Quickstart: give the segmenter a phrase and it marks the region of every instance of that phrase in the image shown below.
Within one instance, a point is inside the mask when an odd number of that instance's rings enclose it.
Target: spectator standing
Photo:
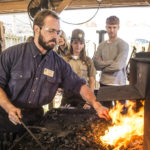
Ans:
[[[96,72],[92,59],[90,59],[87,55],[86,57],[85,42],[85,34],[83,31],[83,30],[78,29],[74,29],[72,33],[70,45],[70,48],[67,55],[64,58],[70,65],[74,72],[78,74],[79,77],[85,79],[87,84],[93,93],[94,93],[95,82],[95,78]],[[71,106],[76,106],[81,105],[82,107],[84,103],[85,103],[82,98],[79,94],[75,94],[72,92],[65,92],[64,95],[62,102],[62,104],[67,103],[73,105]]]
[[[126,83],[126,63],[128,55],[129,47],[129,46],[125,41],[118,37],[118,31],[120,27],[120,22],[118,17],[114,16],[111,16],[106,19],[106,30],[108,34],[109,39],[108,40],[101,43],[100,44],[93,58],[96,70],[98,70],[102,71],[100,81],[100,87],[105,86],[114,86],[125,85]]]
[[[66,35],[64,31],[63,30],[59,36],[58,35],[57,41],[57,45],[58,45],[56,50],[57,54],[61,56],[65,56],[68,50],[68,44]]]

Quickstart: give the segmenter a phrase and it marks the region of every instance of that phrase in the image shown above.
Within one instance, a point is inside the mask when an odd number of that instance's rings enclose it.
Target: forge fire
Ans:
[[[116,107],[112,108],[109,113],[112,120],[107,121],[98,117],[93,109],[89,110],[77,109],[53,109],[48,111],[41,123],[40,127],[34,126],[31,129],[34,134],[42,144],[46,148],[52,150],[143,150],[143,114],[144,116],[143,104],[140,105],[143,107],[137,108],[135,107],[135,103],[128,101],[124,112],[124,106],[117,102]],[[41,150],[40,146],[31,137],[27,132],[20,137],[16,138],[16,139],[12,144],[11,150],[17,150],[15,149],[26,150]]]
[[[126,106],[121,105],[118,101],[117,104],[114,108],[112,108],[109,113],[109,114],[112,120],[112,126],[109,127],[108,130],[105,131],[105,135],[100,137],[101,141],[105,144],[108,145],[112,145],[114,148],[114,150],[124,149],[128,149],[131,145],[137,145],[136,149],[139,150],[143,149],[142,146],[143,137],[144,129],[144,108],[142,102],[141,104],[142,108],[141,106],[138,110],[134,102],[130,101],[128,101],[126,105]],[[123,113],[123,109],[124,111],[126,108],[126,113]]]

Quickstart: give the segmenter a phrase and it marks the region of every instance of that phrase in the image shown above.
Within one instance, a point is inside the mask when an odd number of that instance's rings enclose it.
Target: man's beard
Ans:
[[[47,42],[46,43],[43,39],[43,35],[42,37],[41,32],[38,39],[39,44],[46,50],[49,51],[51,50],[55,47],[56,43],[56,39],[54,38],[50,40]],[[50,42],[55,42],[55,44],[48,45],[46,44]]]

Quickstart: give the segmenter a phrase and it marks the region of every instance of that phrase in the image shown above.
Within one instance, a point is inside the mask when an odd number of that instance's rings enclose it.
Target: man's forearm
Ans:
[[[96,70],[102,70],[106,67],[110,66],[113,61],[112,60],[104,61],[99,61],[98,59],[94,58],[93,60]]]
[[[97,104],[96,98],[94,94],[91,90],[92,89],[89,89],[87,85],[82,85],[80,90],[80,94],[85,101],[90,104],[94,107],[95,105],[96,102]]]
[[[109,119],[108,110],[109,109],[103,106],[97,101],[96,102],[96,97],[95,96],[92,92],[86,85],[82,85],[80,89],[80,93],[83,99],[87,102],[92,105],[92,106],[96,111],[99,117],[102,118]]]
[[[0,106],[8,113],[8,117],[11,122],[16,125],[18,124],[22,124],[21,123],[19,119],[20,118],[22,118],[21,111],[20,109],[15,107],[9,100],[7,97],[6,93],[5,92],[1,87],[0,89]]]
[[[13,106],[7,97],[6,93],[5,92],[1,87],[0,89],[0,106],[8,113],[9,108],[14,107],[14,104]]]
[[[95,81],[94,77],[89,77],[89,86],[93,93],[94,93]]]

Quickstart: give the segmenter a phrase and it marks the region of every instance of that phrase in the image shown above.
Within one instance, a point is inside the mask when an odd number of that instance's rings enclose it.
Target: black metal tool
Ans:
[[[41,148],[43,150],[47,150],[47,149],[43,147],[42,143],[37,139],[31,131],[24,123],[20,118],[20,121],[23,126],[27,131],[33,138],[36,142]]]

